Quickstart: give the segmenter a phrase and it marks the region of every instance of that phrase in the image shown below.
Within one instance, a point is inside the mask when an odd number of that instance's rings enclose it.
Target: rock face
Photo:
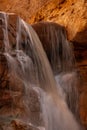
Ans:
[[[55,129],[57,118],[59,123],[60,118],[59,113],[64,116],[63,117],[64,125],[62,129],[70,129],[74,127],[74,128],[79,130],[79,127],[76,122],[71,114],[70,115],[71,118],[73,122],[75,121],[75,126],[72,125],[68,126],[68,121],[66,124],[66,120],[65,118],[68,110],[66,104],[61,102],[62,99],[63,98],[60,98],[61,94],[58,94],[58,99],[61,99],[60,102],[60,107],[57,108],[59,108],[63,110],[57,111],[54,115],[55,109],[52,108],[56,108],[55,105],[56,101],[50,98],[52,96],[46,96],[46,93],[44,96],[44,94],[46,90],[50,93],[51,89],[55,90],[55,82],[51,83],[52,79],[54,81],[53,76],[50,81],[51,73],[50,74],[45,72],[46,66],[44,67],[44,53],[38,53],[43,55],[39,58],[37,51],[40,52],[41,48],[39,50],[39,51],[33,47],[37,47],[34,43],[35,43],[34,39],[32,38],[33,43],[31,44],[31,40],[29,36],[33,37],[32,36],[32,33],[35,38],[34,31],[26,30],[27,27],[27,30],[30,26],[25,23],[25,22],[15,15],[3,13],[0,13],[0,24],[1,34],[0,41],[1,39],[0,54],[0,129],[5,130],[5,129],[10,130],[39,130],[44,129],[43,127],[44,125],[43,116],[41,105],[45,104],[48,108],[43,112],[47,111],[51,117],[45,119],[53,119],[55,120],[53,124],[51,129]],[[38,72],[33,74],[38,74],[38,80],[37,82],[36,77],[32,77],[33,73],[29,73],[32,72],[31,62],[32,62],[35,68],[34,72],[35,72],[36,68]],[[49,68],[49,64],[45,61],[46,65],[47,65],[47,69],[51,71]],[[40,47],[39,41],[37,37],[35,40],[38,40],[37,44]],[[52,95],[56,94],[57,91],[52,91]],[[58,124],[57,128],[61,129],[60,124],[59,126]],[[50,83],[53,84],[53,88],[52,89]],[[35,61],[39,62],[39,67],[38,65]],[[65,104],[65,106],[61,107],[62,104]],[[38,86],[39,84],[41,88],[36,87]],[[57,97],[53,96],[55,100],[56,98],[57,99]],[[31,59],[29,56],[33,57],[35,57]],[[48,82],[45,80],[49,78]],[[38,91],[42,89],[41,93],[38,93],[41,91]],[[52,110],[51,112],[50,110],[50,105]],[[47,129],[50,129],[51,127],[47,127]],[[30,36],[28,32],[28,31],[30,31]],[[33,53],[33,49],[35,53],[34,55]],[[67,110],[66,113],[63,109],[66,110]],[[40,58],[42,58],[42,63]],[[46,73],[46,76],[43,74]],[[41,75],[40,77],[40,73],[41,71]],[[45,100],[42,102],[40,101]],[[31,69],[31,71],[28,70]],[[52,116],[51,115],[52,112]]]
[[[75,59],[72,45],[67,39],[66,31],[64,27],[58,24],[51,22],[41,22],[37,23],[32,25],[32,26],[38,35],[42,44],[43,47],[46,53],[51,66],[54,74],[54,76],[57,82],[63,90],[65,94],[65,98],[69,108],[78,120],[79,120],[79,116],[78,101],[79,98],[78,91],[77,87],[79,86],[79,75],[77,71],[76,72],[77,68],[75,65]]]
[[[22,0],[22,2],[19,0],[12,1],[12,0],[7,1],[5,0],[1,0],[0,3],[1,3],[0,6],[0,11],[3,11],[11,13],[15,13],[20,16],[26,21],[28,22],[30,16],[31,16],[35,13],[45,4],[46,4],[52,0]]]
[[[71,46],[72,46],[70,42],[68,42],[65,28],[62,26],[58,24],[51,22],[40,22],[38,23],[32,25],[32,26],[38,35],[40,39],[44,49],[50,62],[52,69],[55,74],[57,74],[61,72],[69,72],[73,71],[75,64],[72,48]]]
[[[86,36],[87,38],[87,1],[85,0],[73,0],[75,1],[70,0],[66,1],[67,0],[53,0],[55,1],[47,0],[37,0],[39,1],[33,0],[35,1],[22,0],[22,6],[21,3],[19,0],[12,1],[10,0],[7,2],[6,0],[2,0],[0,6],[0,10],[3,11],[14,13],[15,13],[19,15],[26,21],[30,23],[33,23],[41,21],[51,21],[56,22],[66,27],[68,34],[68,39],[75,42],[80,44],[81,43],[87,43]]]
[[[61,25],[65,26],[65,27],[67,31],[68,40],[72,42],[73,42],[74,47],[74,51],[76,59],[77,67],[79,73],[80,71],[81,80],[80,78],[81,83],[79,84],[81,84],[78,89],[79,90],[80,98],[80,113],[81,119],[83,124],[87,127],[87,95],[86,97],[87,93],[87,1],[85,0],[77,0],[71,1],[73,0],[65,1],[61,1],[59,4],[57,0],[55,0],[46,5],[42,8],[37,13],[33,15],[29,21],[31,23],[35,23],[43,21],[48,21],[55,22]]]
[[[25,101],[26,103],[25,91],[25,87],[23,83],[24,82],[21,82],[20,78],[9,69],[7,59],[5,56],[6,48],[8,48],[8,40],[6,35],[8,35],[11,49],[14,49],[16,45],[16,37],[17,25],[19,17],[18,17],[15,15],[8,15],[4,13],[0,13],[0,129],[5,130],[42,130],[36,127],[39,126],[43,123],[41,122],[43,122],[40,115],[41,111],[39,98],[37,93],[33,88],[29,90],[28,97],[29,95],[29,102],[28,100],[29,106],[28,113],[27,113],[26,108]],[[26,117],[30,118],[28,122],[24,121],[28,119],[26,119]],[[25,96],[25,100],[23,100],[24,98]]]
[[[16,119],[17,120],[12,120],[9,124],[9,122],[5,124],[0,123],[2,124],[0,124],[0,129],[3,130],[7,130],[5,129],[10,130],[42,130],[36,127],[31,124],[28,124]]]
[[[87,43],[87,2],[84,0],[78,0],[80,1],[76,0],[72,1],[72,0],[67,1],[65,0],[64,2],[64,0],[59,3],[58,2],[57,0],[56,0],[52,2],[51,2],[45,6],[39,11],[31,17],[30,22],[31,23],[33,23],[41,21],[51,21],[56,22],[66,27],[68,34],[68,39],[75,42],[82,43]]]
[[[32,5],[31,7],[30,3],[30,1],[24,0],[22,0],[22,2],[18,0],[13,1],[9,0],[10,1],[5,0],[1,0],[0,9],[2,11],[10,12],[15,13],[21,16],[23,19],[32,24],[32,23],[36,23],[42,21],[50,21],[58,23],[66,27],[68,39],[73,42],[75,55],[77,64],[78,71],[80,72],[81,78],[81,84],[79,88],[78,88],[80,96],[80,113],[82,122],[87,128],[87,0],[59,0],[61,1],[56,0],[52,1],[49,0],[45,1],[50,3],[43,3],[46,2],[42,0],[38,1],[35,4],[35,0],[32,4],[36,5],[34,6]],[[3,51],[2,45],[2,42],[1,42],[3,34],[1,29],[0,28],[0,49],[1,47]],[[13,32],[10,39],[14,39],[12,37],[13,34],[15,36]],[[32,10],[34,10],[34,8],[37,8],[34,13]],[[41,4],[36,4],[39,2]],[[14,43],[13,41],[13,45],[14,47]],[[14,19],[14,17],[11,18]],[[1,20],[0,23],[1,25]],[[6,82],[5,84],[7,84]]]

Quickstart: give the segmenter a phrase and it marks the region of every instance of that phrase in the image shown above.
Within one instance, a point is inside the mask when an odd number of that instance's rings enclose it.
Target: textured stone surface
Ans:
[[[58,24],[51,22],[42,22],[34,24],[32,26],[38,35],[40,39],[44,49],[50,62],[52,68],[54,73],[56,74],[62,72],[72,71],[74,68],[75,63],[74,61],[73,52],[71,48],[72,45],[68,42],[66,34],[66,31],[64,27]]]
[[[81,106],[80,102],[81,102],[84,104],[84,107],[86,107],[86,102],[85,105],[83,102],[83,101],[87,102],[86,101],[84,96],[81,101],[80,92],[79,90],[79,96],[80,98],[79,103],[78,102],[78,93],[77,88],[79,89],[84,85],[80,86],[80,82],[83,82],[82,76],[80,79],[80,73],[77,66],[78,62],[77,62],[75,67],[75,62],[73,57],[73,53],[75,53],[71,51],[74,49],[70,50],[71,46],[69,46],[70,43],[65,41],[67,41],[66,36],[66,32],[64,27],[59,25],[52,22],[42,22],[34,24],[33,24],[32,26],[37,33],[42,43],[44,49],[46,53],[52,68],[55,75],[59,73],[60,74],[65,72],[66,74],[66,75],[70,73],[71,75],[71,72],[75,72],[75,68],[76,69],[77,79],[76,79],[74,74],[74,78],[75,79],[79,81],[77,83],[77,81],[73,80],[73,76],[71,79],[70,78],[69,76],[69,82],[68,83],[67,79],[66,77],[64,84],[65,85],[63,89],[67,89],[69,92],[66,91],[68,99],[70,99],[73,104],[71,107],[69,105],[69,107],[73,113],[74,113],[77,118],[79,114],[78,114],[79,112],[82,120],[82,115],[81,110],[73,111],[74,110],[78,109],[78,106],[82,108],[83,106]],[[79,54],[77,50],[75,52],[76,59],[79,60]],[[76,82],[76,84],[70,85],[68,87],[68,84],[70,81],[72,79],[72,84],[74,81],[74,83]],[[72,94],[70,94],[70,92],[71,91],[72,91]],[[83,55],[84,57],[84,53],[82,53]],[[63,85],[63,81],[62,84],[60,85]],[[63,53],[66,52],[65,54]],[[56,74],[55,72],[56,69]],[[73,87],[78,87],[76,88]],[[68,47],[67,44],[68,43]],[[64,64],[64,66],[62,65]],[[68,90],[70,89],[70,91]],[[69,103],[68,101],[67,103]],[[66,47],[67,45],[67,48]],[[81,58],[80,59],[81,61]],[[63,62],[64,60],[64,63]],[[71,89],[70,88],[71,87]]]
[[[15,13],[20,16],[25,20],[28,22],[30,16],[38,11],[43,5],[48,3],[49,2],[53,0],[21,0],[23,1],[17,0],[14,1],[10,0],[6,1],[8,0],[0,0],[0,11],[10,12],[11,13]]]
[[[43,1],[40,2],[42,3],[37,6],[36,4],[39,2],[34,2],[35,6],[31,6],[31,8],[30,9],[30,4],[27,3],[30,2],[26,0],[22,0],[22,2],[18,0],[13,1],[9,0],[10,1],[5,0],[1,0],[0,6],[0,10],[9,12],[13,12],[19,15],[25,20],[30,23],[33,23],[41,21],[52,21],[60,24],[64,26],[65,26],[68,35],[68,39],[73,42],[74,46],[74,50],[77,63],[78,71],[80,72],[81,78],[81,84],[79,88],[79,92],[81,96],[81,109],[80,110],[82,122],[87,126],[87,103],[83,103],[86,101],[85,96],[82,96],[83,95],[87,95],[85,94],[87,91],[87,0],[63,0],[57,1],[59,0],[50,1],[48,0],[49,4],[45,4],[45,7]],[[3,35],[2,30],[0,30],[0,46],[1,48],[2,44],[1,40]],[[33,12],[34,8],[35,8],[38,7],[38,9]],[[0,22],[1,24],[1,20]]]
[[[56,22],[66,27],[68,34],[68,39],[72,41],[74,41],[80,43],[87,43],[86,36],[87,38],[87,1],[85,0],[67,0],[69,1],[63,0],[53,0],[55,1],[49,0],[37,0],[39,1],[34,0],[30,1],[26,0],[22,0],[22,2],[18,0],[13,1],[9,0],[10,1],[2,0],[0,6],[0,10],[3,11],[14,13],[18,14],[19,15],[26,21],[30,23],[33,23],[41,21],[51,21]]]
[[[0,130],[7,130],[5,129],[10,130],[42,130],[40,127],[40,129],[36,127],[31,124],[28,123],[28,124],[24,122],[20,121],[22,120],[14,119],[16,120],[12,120],[10,123],[9,121],[5,123],[1,123],[0,121]]]
[[[79,90],[80,98],[80,113],[81,119],[83,124],[87,127],[87,97],[86,99],[87,91],[87,1],[85,0],[77,0],[71,1],[73,0],[66,1],[62,1],[59,5],[57,0],[56,0],[45,6],[39,11],[31,17],[30,21],[28,22],[32,23],[36,23],[42,21],[50,21],[58,23],[66,27],[68,39],[73,42],[75,55],[76,59],[77,66],[78,72],[79,72],[81,77],[80,78],[80,85],[78,89]],[[83,95],[85,96],[82,96]]]
[[[6,32],[6,22],[8,23],[7,25],[7,29],[11,51],[16,47],[16,37],[17,25],[19,17],[18,17],[15,15],[7,15],[7,16],[1,13],[0,14],[0,130],[38,130],[39,128],[34,127],[42,125],[42,121],[43,122],[40,114],[41,112],[39,97],[39,96],[35,90],[30,88],[29,89],[28,97],[26,97],[25,86],[24,84],[18,76],[7,66],[9,66],[4,52],[7,50],[5,50],[8,44],[7,45]],[[25,123],[28,118],[28,123],[32,123],[34,125],[30,125],[26,123]],[[27,103],[28,110],[26,107],[26,100],[28,100],[28,105]],[[5,21],[5,18],[8,17],[8,21]],[[6,41],[6,46],[5,44]],[[15,120],[18,119],[20,120]]]
[[[81,120],[83,124],[87,127],[87,100],[86,100],[87,98],[86,94],[87,96],[87,50],[86,45],[84,42],[85,46],[84,48],[84,44],[82,47],[80,44],[75,44],[77,43],[73,42],[74,48],[73,47],[74,51],[76,60],[76,67],[78,74],[79,82],[78,86],[79,96],[80,97],[79,100],[79,111]],[[37,33],[39,37],[46,52],[48,57],[49,61],[52,61],[49,59],[53,56],[51,55],[53,50],[52,51],[51,45],[52,47],[52,39],[51,37],[51,42],[48,36],[49,36],[51,35],[51,31],[52,31],[53,32],[52,36],[53,34],[54,38],[55,39],[54,33],[57,34],[54,31],[55,26],[57,31],[58,28],[60,31],[60,33],[63,27],[60,26],[59,28],[58,25],[51,23],[45,22],[47,23],[42,22],[40,23],[34,24],[32,25],[35,30]],[[53,49],[55,49],[57,45],[55,43],[56,43],[55,40],[54,39],[54,47]],[[50,29],[50,26],[48,25],[52,25],[52,30],[51,30]],[[56,63],[54,61],[54,65],[55,64],[57,64],[57,60]],[[61,35],[56,36],[58,37]],[[48,34],[46,34],[47,32],[48,32]],[[58,52],[58,47],[57,50]],[[66,47],[65,50],[66,52]],[[50,32],[49,34],[49,31],[50,31]],[[48,31],[47,30],[48,28]],[[52,63],[51,64],[52,66]]]
[[[33,23],[41,21],[51,21],[56,22],[66,27],[68,34],[68,39],[72,41],[74,41],[80,43],[87,43],[87,2],[84,0],[78,0],[80,1],[76,0],[72,1],[73,0],[65,1],[67,0],[60,2],[60,5],[57,0],[55,0],[49,4],[46,6],[45,6],[32,17],[31,16],[30,22]]]

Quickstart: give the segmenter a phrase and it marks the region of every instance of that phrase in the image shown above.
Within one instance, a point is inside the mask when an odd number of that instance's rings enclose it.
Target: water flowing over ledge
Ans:
[[[17,126],[22,128],[25,130],[31,129],[40,130],[44,129],[47,130],[80,130],[80,127],[76,121],[73,114],[72,114],[68,108],[66,101],[63,95],[62,88],[56,82],[51,68],[46,55],[44,51],[40,41],[37,35],[30,25],[26,23],[21,19],[19,17],[15,16],[15,22],[11,23],[13,19],[13,16],[1,12],[0,15],[0,22],[2,29],[2,33],[3,37],[2,41],[0,45],[0,87],[1,99],[0,107],[1,105],[0,114],[0,123],[2,122],[4,123],[0,126],[3,130],[8,129],[16,129]],[[21,125],[22,123],[23,121],[23,126]]]

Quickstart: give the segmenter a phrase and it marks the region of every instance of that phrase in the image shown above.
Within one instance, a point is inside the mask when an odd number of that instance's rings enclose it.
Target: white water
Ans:
[[[62,87],[64,95],[65,93],[65,98],[69,108],[75,116],[77,119],[78,121],[79,119],[79,114],[78,109],[79,111],[78,106],[78,100],[79,102],[77,87],[78,83],[77,85],[78,81],[77,80],[77,76],[76,72],[69,72],[71,73],[67,72],[69,73],[62,73],[56,76],[55,77],[55,78],[57,82],[58,85],[59,83],[61,88]]]
[[[18,25],[19,26],[17,34],[17,38],[16,49],[11,52],[7,51],[10,50],[7,48],[4,54],[8,62],[8,65],[10,73],[14,75],[20,79],[20,80],[24,85],[24,91],[23,104],[25,107],[26,114],[24,119],[27,121],[29,121],[29,117],[28,112],[29,106],[28,102],[29,98],[28,93],[30,89],[35,89],[38,94],[39,98],[40,96],[40,101],[42,112],[44,123],[45,130],[80,130],[80,128],[74,117],[71,112],[70,112],[64,99],[62,93],[62,91],[59,86],[55,86],[57,85],[54,78],[52,71],[49,64],[45,53],[41,45],[40,41],[38,37],[30,25],[26,24],[23,20],[19,19],[18,20],[20,21]],[[4,40],[6,36],[7,38],[8,33],[4,33]],[[6,41],[4,41],[5,45],[6,43]],[[21,36],[24,35],[24,38]],[[9,39],[7,42],[8,43],[9,43]],[[8,28],[7,24],[6,27],[7,28]],[[7,14],[2,14],[5,15]],[[14,94],[13,97],[14,99]]]

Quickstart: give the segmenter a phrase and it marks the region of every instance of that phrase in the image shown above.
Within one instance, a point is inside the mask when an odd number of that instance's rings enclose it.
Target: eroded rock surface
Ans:
[[[80,109],[81,119],[83,123],[83,124],[87,126],[87,96],[86,98],[87,92],[87,0],[71,0],[65,1],[67,0],[63,0],[57,1],[59,0],[50,1],[48,0],[49,4],[48,3],[44,5],[43,1],[42,0],[38,7],[36,4],[39,2],[33,3],[36,5],[34,6],[32,5],[30,10],[30,5],[29,1],[24,0],[23,2],[17,0],[13,1],[9,0],[10,1],[2,0],[0,5],[0,9],[1,11],[5,11],[15,13],[19,15],[25,20],[30,23],[34,23],[42,21],[50,21],[58,23],[64,26],[65,26],[68,35],[68,39],[73,42],[74,45],[75,55],[77,63],[78,71],[80,72],[81,76],[81,85],[79,89],[81,100]],[[15,29],[14,27],[11,27],[12,29],[11,33],[9,38],[10,38],[12,45],[15,46],[15,38],[15,33],[13,33]],[[0,47],[2,52],[4,48],[2,42],[3,39],[2,38],[3,36],[2,29],[0,29]],[[34,12],[33,13],[34,8],[32,7],[39,8],[34,10],[36,11]],[[13,20],[14,21],[15,20],[13,16],[11,16]],[[0,19],[0,24],[2,24],[2,22]],[[11,30],[10,28],[9,31]],[[31,9],[31,13],[30,11]],[[13,26],[12,24],[11,26]],[[13,38],[14,40],[12,40]],[[14,25],[15,27],[15,24]]]
[[[76,59],[77,66],[78,70],[78,72],[80,72],[81,79],[80,80],[81,82],[79,88],[78,88],[80,96],[80,113],[82,122],[87,128],[87,96],[86,98],[87,92],[87,1],[85,0],[75,0],[73,1],[71,0],[59,2],[61,3],[59,5],[57,0],[55,0],[46,5],[42,8],[37,13],[33,15],[29,21],[31,23],[35,23],[43,21],[48,21],[55,22],[59,24],[64,26],[66,28],[67,32],[68,40],[72,42],[73,42],[75,55]]]
[[[21,80],[13,70],[9,68],[9,64],[8,60],[5,55],[6,55],[6,52],[9,51],[8,39],[9,39],[10,49],[12,52],[13,57],[15,57],[15,54],[13,50],[16,48],[16,41],[18,25],[18,19],[20,22],[20,18],[18,16],[11,14],[0,13],[0,130],[38,130],[42,130],[39,128],[37,128],[43,124],[42,118],[40,114],[41,114],[41,111],[39,97],[38,93],[32,88],[30,86],[28,96],[27,98],[26,95],[24,82],[21,81]],[[21,39],[21,43],[22,41],[24,39]],[[27,101],[28,99],[28,104],[26,103]],[[16,66],[15,64],[12,66]],[[26,108],[29,107],[28,109]],[[8,34],[8,38],[7,36]],[[26,106],[27,105],[29,106]],[[27,120],[29,121],[26,121]]]
[[[81,43],[87,43],[87,1],[83,0],[78,0],[80,1],[76,0],[72,1],[72,0],[67,1],[65,0],[66,1],[61,1],[60,4],[57,0],[53,0],[55,1],[51,2],[42,8],[35,14],[31,17],[30,22],[31,23],[33,23],[41,21],[52,21],[60,24],[64,26],[65,26],[66,29],[68,33],[68,38],[71,42],[72,41],[76,42],[80,44]]]

